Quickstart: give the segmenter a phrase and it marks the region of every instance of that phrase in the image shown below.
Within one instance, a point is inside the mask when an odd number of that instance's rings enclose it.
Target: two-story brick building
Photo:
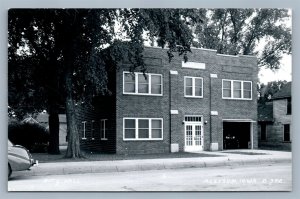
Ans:
[[[292,106],[291,99],[292,99],[291,94],[291,81],[282,86],[279,91],[274,94],[271,101],[264,105],[258,107],[258,122],[259,148],[268,149],[291,150],[291,144],[292,140],[291,131],[291,117],[292,109],[291,104]]]
[[[114,75],[110,76],[112,94],[108,100],[102,99],[97,100],[95,111],[98,113],[92,118],[94,124],[90,121],[83,121],[80,125],[81,131],[84,136],[81,141],[82,145],[88,147],[97,145],[98,150],[114,152],[121,154],[156,153],[183,151],[221,150],[232,148],[257,148],[257,97],[256,93],[257,75],[257,59],[253,56],[233,56],[217,54],[216,50],[202,49],[192,49],[192,53],[188,53],[188,62],[184,62],[182,57],[176,55],[170,62],[165,48],[145,47],[144,58],[147,69],[145,74],[139,71],[130,72],[130,63],[123,63]],[[99,141],[95,136],[91,139],[86,126],[90,122],[93,126],[93,134],[99,133]],[[105,130],[105,140],[101,138]],[[107,146],[111,150],[106,150]]]

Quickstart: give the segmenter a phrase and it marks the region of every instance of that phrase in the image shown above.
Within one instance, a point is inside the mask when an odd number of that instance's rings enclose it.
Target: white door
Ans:
[[[203,128],[202,123],[186,123],[185,126],[185,151],[202,151],[203,149]]]

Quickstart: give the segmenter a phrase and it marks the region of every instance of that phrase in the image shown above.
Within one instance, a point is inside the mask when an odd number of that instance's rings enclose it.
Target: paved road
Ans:
[[[276,165],[258,165],[238,167],[197,168],[185,169],[160,170],[111,173],[87,174],[56,175],[46,176],[31,176],[27,177],[14,175],[8,182],[8,191],[290,191],[292,188],[292,171],[291,164],[278,164]]]

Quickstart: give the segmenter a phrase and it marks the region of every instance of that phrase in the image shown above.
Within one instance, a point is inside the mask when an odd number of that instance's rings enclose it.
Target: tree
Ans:
[[[59,129],[58,110],[59,104],[62,104],[60,97],[60,91],[58,86],[61,80],[59,80],[58,68],[60,63],[57,59],[58,55],[53,40],[54,36],[55,36],[53,28],[51,26],[51,19],[47,18],[43,10],[30,14],[31,10],[9,10],[9,46],[8,50],[9,54],[9,105],[22,114],[25,112],[39,112],[42,110],[47,109],[49,114],[49,122],[50,140],[48,152],[56,154],[59,153]]]
[[[82,101],[86,101],[97,94],[107,92],[106,84],[107,78],[105,64],[109,58],[109,64],[116,64],[126,56],[132,63],[132,71],[139,66],[144,72],[146,70],[143,60],[144,33],[147,33],[150,39],[155,40],[160,47],[169,47],[168,54],[171,59],[176,51],[187,59],[186,53],[190,50],[193,38],[191,27],[197,23],[201,23],[202,10],[196,9],[85,9],[62,9],[48,10],[41,9],[37,10],[9,10],[9,54],[13,61],[15,57],[31,57],[33,63],[26,69],[35,73],[37,78],[34,85],[40,80],[44,82],[40,87],[44,89],[51,114],[54,118],[49,117],[50,127],[51,136],[51,126],[54,126],[56,136],[57,120],[56,116],[57,105],[60,97],[64,100],[67,115],[68,137],[68,146],[66,156],[76,158],[82,156],[79,144],[79,136],[75,118],[75,103]],[[114,28],[117,22],[125,35],[126,43],[119,41]],[[102,56],[107,46],[111,46],[109,56]],[[26,50],[22,55],[17,51],[21,49]],[[34,87],[36,93],[38,87]]]
[[[195,32],[198,40],[194,42],[194,45],[198,47],[213,49],[217,49],[217,53],[235,55],[239,54],[248,55],[254,55],[258,56],[258,63],[259,67],[266,67],[274,70],[280,68],[280,61],[283,54],[291,54],[291,31],[290,27],[287,27],[284,22],[290,17],[287,9],[208,9],[206,13],[206,18],[205,23],[200,24],[196,27]],[[262,49],[257,49],[258,45],[262,47]]]
[[[264,84],[263,83],[258,86],[258,91],[259,95],[258,102],[259,104],[263,104],[271,100],[273,95],[278,91],[279,91],[282,86],[288,82],[286,81],[278,80],[280,81],[276,81],[268,82],[266,85]]]

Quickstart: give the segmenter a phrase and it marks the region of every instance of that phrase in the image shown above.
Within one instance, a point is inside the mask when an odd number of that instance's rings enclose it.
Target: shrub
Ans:
[[[44,126],[41,125],[37,123],[29,123],[23,122],[25,123],[15,122],[16,121],[12,122],[8,125],[8,137],[13,144],[21,145],[25,147],[31,152],[46,152],[48,146],[49,138],[49,133]]]

